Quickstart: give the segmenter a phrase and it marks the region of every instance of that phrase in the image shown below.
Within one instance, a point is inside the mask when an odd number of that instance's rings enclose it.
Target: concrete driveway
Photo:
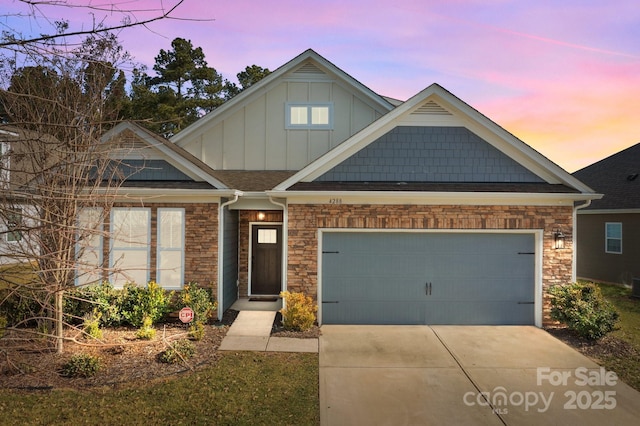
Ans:
[[[322,425],[552,425],[636,425],[640,416],[640,394],[588,359],[539,328],[524,326],[373,326],[323,325],[320,341],[320,411]]]

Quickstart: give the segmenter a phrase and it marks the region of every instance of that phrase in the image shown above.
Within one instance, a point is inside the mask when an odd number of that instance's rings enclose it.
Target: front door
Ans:
[[[282,224],[252,224],[251,257],[251,295],[277,295],[281,292],[282,270]]]

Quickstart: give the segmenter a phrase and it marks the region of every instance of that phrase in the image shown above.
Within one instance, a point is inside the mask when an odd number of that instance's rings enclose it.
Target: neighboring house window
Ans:
[[[606,223],[605,250],[606,253],[621,254],[622,252],[622,223]]]
[[[102,219],[103,211],[101,208],[87,208],[80,211],[78,219],[78,226],[76,250],[76,285],[85,285],[102,281],[103,248],[103,223]]]
[[[157,212],[157,220],[158,224],[157,229],[157,277],[156,281],[164,288],[181,288],[184,281],[184,255],[185,211],[181,208],[159,208]]]
[[[6,142],[0,142],[0,187],[8,188],[9,184],[10,175],[9,171],[10,167],[9,144]]]
[[[286,129],[333,129],[333,104],[329,103],[308,104],[292,103],[286,103]]]
[[[150,208],[114,208],[111,213],[111,249],[109,266],[113,272],[113,283],[115,287],[121,287],[127,282],[134,282],[141,286],[147,285],[149,278],[150,238]]]
[[[18,242],[22,240],[22,233],[19,229],[22,224],[22,217],[23,213],[21,208],[13,208],[7,211],[6,222],[7,227],[6,240],[9,242]]]

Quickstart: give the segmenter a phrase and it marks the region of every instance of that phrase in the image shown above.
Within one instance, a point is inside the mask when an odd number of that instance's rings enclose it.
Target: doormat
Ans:
[[[251,302],[275,302],[279,299],[275,297],[268,297],[264,298],[260,297],[252,297],[248,299]]]

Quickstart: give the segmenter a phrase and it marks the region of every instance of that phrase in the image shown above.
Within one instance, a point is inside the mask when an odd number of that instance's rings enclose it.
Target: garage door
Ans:
[[[533,234],[487,233],[420,233],[366,232],[324,232],[322,240],[322,275],[321,279],[322,323],[330,324],[534,324],[535,238]]]

